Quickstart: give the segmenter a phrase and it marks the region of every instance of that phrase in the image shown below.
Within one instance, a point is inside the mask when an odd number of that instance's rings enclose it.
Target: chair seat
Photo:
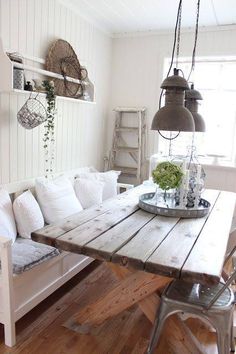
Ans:
[[[209,304],[211,300],[219,290],[223,287],[223,283],[216,284],[209,287],[199,284],[194,284],[186,282],[179,280],[174,280],[170,285],[165,292],[165,296],[169,299],[187,304],[190,304],[198,306],[205,307]],[[222,307],[229,306],[233,301],[234,296],[232,291],[227,287],[215,303],[213,307]]]

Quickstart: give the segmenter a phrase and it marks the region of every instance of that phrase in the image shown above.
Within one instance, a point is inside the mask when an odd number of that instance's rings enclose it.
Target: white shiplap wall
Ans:
[[[13,50],[37,57],[45,58],[48,47],[53,40],[60,38],[67,40],[72,46],[77,54],[81,63],[87,67],[89,75],[95,86],[97,104],[93,105],[65,100],[57,101],[57,113],[55,121],[56,139],[56,155],[55,164],[57,172],[73,169],[82,166],[92,165],[100,169],[103,165],[106,113],[109,90],[111,51],[111,39],[62,3],[57,0],[0,0],[1,9],[0,20],[1,25],[0,32],[4,47]],[[18,124],[16,116],[17,112],[27,99],[28,95],[12,93],[1,93],[0,98],[1,109],[0,122],[0,183],[7,183],[44,175],[44,155],[42,139],[44,129],[43,125],[28,132]],[[31,79],[29,72],[26,77]]]

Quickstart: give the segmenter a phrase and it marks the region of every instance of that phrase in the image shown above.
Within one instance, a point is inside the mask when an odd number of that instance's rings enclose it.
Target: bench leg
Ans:
[[[14,301],[13,280],[12,268],[11,247],[11,243],[6,243],[0,248],[1,254],[2,280],[3,302],[4,320],[4,324],[5,344],[10,347],[14,346],[16,342],[15,325]]]
[[[4,327],[5,345],[11,347],[12,347],[16,344],[16,340],[15,323],[13,322],[11,323],[5,324]]]

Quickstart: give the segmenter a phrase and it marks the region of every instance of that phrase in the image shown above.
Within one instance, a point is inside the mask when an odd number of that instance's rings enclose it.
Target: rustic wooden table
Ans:
[[[219,282],[221,275],[234,209],[236,197],[234,193],[211,190],[206,190],[203,197],[211,203],[211,211],[206,217],[195,219],[187,219],[158,216],[145,212],[138,207],[138,199],[141,194],[151,191],[150,187],[142,185],[105,202],[100,206],[96,206],[83,211],[55,224],[47,226],[33,233],[32,239],[39,242],[46,243],[67,251],[84,254],[100,260],[106,261],[107,266],[112,270],[120,281],[117,285],[104,296],[78,313],[74,318],[83,329],[100,324],[107,319],[134,305],[138,304],[149,320],[154,321],[156,310],[159,304],[159,291],[174,278],[206,284]],[[173,316],[168,322],[167,334],[175,337],[176,350],[180,353],[201,353],[202,349],[190,332],[186,325],[178,316]]]

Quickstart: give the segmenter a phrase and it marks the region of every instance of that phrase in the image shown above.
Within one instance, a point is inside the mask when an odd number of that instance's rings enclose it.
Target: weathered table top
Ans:
[[[206,190],[203,197],[211,203],[211,211],[206,217],[195,219],[188,219],[158,216],[145,212],[138,207],[138,199],[141,194],[152,191],[151,187],[139,186],[112,199],[106,201],[100,206],[92,207],[65,219],[55,224],[49,225],[33,233],[31,238],[36,241],[52,245],[61,249],[90,256],[97,259],[116,263],[136,269],[174,278],[179,278],[191,281],[210,284],[220,280],[235,204],[236,194],[232,193],[213,190]]]

